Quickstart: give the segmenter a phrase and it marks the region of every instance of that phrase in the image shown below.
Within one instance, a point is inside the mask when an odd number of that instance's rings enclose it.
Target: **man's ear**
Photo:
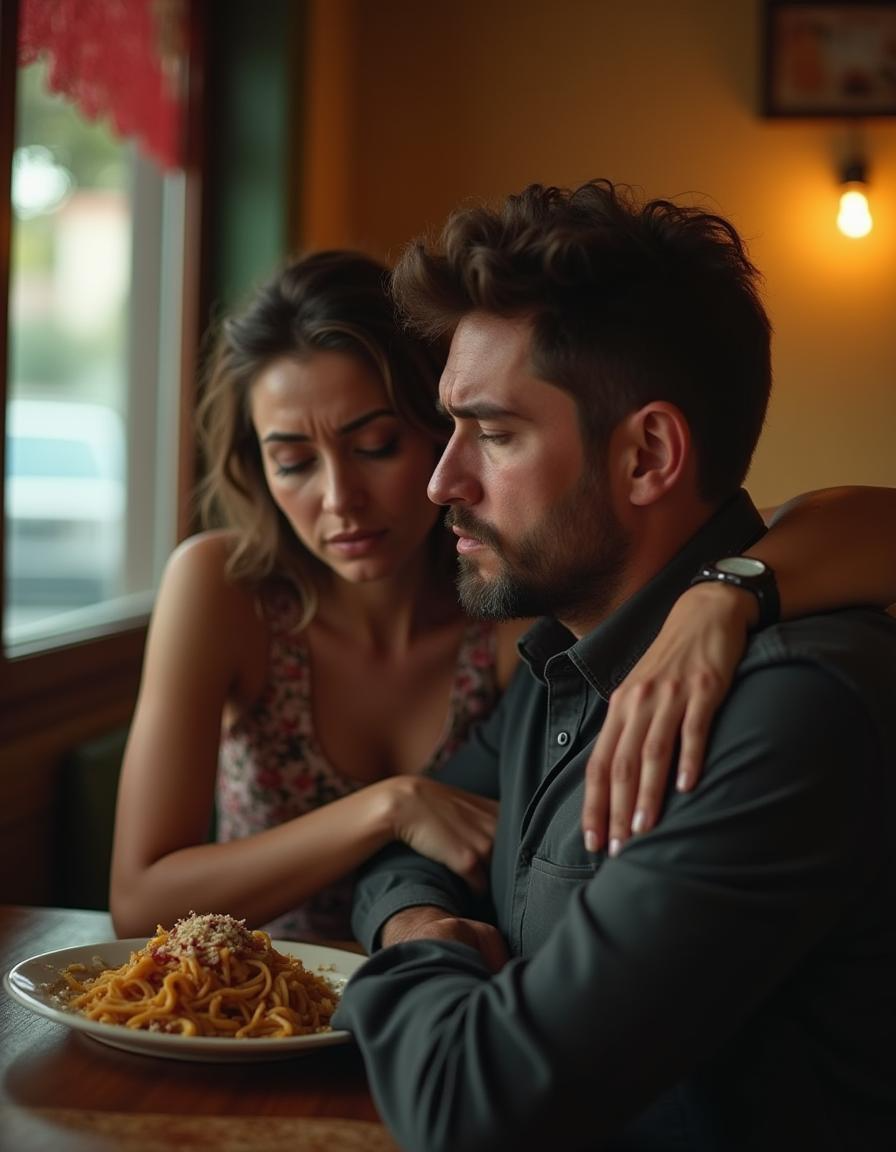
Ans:
[[[657,501],[678,485],[684,476],[693,466],[691,433],[688,423],[680,409],[671,403],[656,401],[648,404],[625,418],[617,428],[623,482],[629,503],[639,506],[646,506]]]

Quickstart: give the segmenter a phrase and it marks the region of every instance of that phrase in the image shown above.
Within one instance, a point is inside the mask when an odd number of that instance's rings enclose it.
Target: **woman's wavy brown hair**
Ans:
[[[428,338],[450,336],[461,319],[472,311],[529,318],[532,325],[531,355],[535,373],[574,395],[588,449],[598,457],[618,421],[653,399],[677,404],[689,422],[697,453],[701,494],[707,501],[720,502],[743,483],[765,416],[771,384],[770,325],[759,294],[760,277],[734,227],[721,216],[665,200],[639,201],[628,188],[597,179],[572,190],[532,184],[499,207],[473,206],[454,213],[435,242],[419,240],[407,248],[393,274],[393,292],[409,324]]]
[[[303,622],[312,616],[316,601],[313,576],[319,564],[305,549],[269,493],[264,474],[261,452],[250,414],[250,389],[260,373],[274,361],[287,356],[300,360],[320,351],[335,351],[356,357],[378,372],[394,410],[411,425],[433,437],[434,445],[446,442],[449,429],[435,407],[442,359],[434,344],[402,329],[389,293],[390,274],[383,265],[359,253],[332,250],[311,254],[291,262],[258,290],[242,313],[224,319],[217,331],[198,410],[199,440],[206,467],[197,492],[203,527],[227,527],[234,536],[227,570],[230,578],[258,587],[271,578],[289,582],[301,593]]]

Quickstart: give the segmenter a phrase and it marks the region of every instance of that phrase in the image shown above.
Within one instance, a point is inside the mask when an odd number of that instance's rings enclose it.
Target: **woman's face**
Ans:
[[[277,359],[256,378],[250,393],[251,416],[261,449],[267,483],[272,496],[305,547],[340,577],[354,583],[389,578],[415,559],[440,514],[425,493],[438,454],[434,440],[401,420],[392,408],[379,375],[360,358],[338,352],[321,351],[299,361],[288,358]]]

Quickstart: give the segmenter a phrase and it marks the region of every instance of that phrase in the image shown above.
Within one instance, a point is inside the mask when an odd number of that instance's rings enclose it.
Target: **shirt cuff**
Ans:
[[[380,936],[383,926],[391,917],[407,908],[426,905],[435,906],[445,909],[446,915],[458,916],[462,913],[450,900],[443,889],[421,885],[407,885],[395,889],[378,898],[356,921],[354,928],[359,941],[369,954],[382,947]]]

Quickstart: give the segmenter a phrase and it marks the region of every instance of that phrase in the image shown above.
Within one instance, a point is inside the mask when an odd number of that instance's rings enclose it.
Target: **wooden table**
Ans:
[[[0,1149],[21,1152],[167,1152],[178,1149],[223,1152],[397,1152],[397,1147],[380,1122],[369,1092],[360,1055],[353,1044],[325,1047],[289,1060],[204,1064],[131,1054],[104,1045],[34,1014],[0,991]],[[115,938],[106,913],[75,910],[0,906],[0,970],[5,973],[13,964],[43,952]]]

